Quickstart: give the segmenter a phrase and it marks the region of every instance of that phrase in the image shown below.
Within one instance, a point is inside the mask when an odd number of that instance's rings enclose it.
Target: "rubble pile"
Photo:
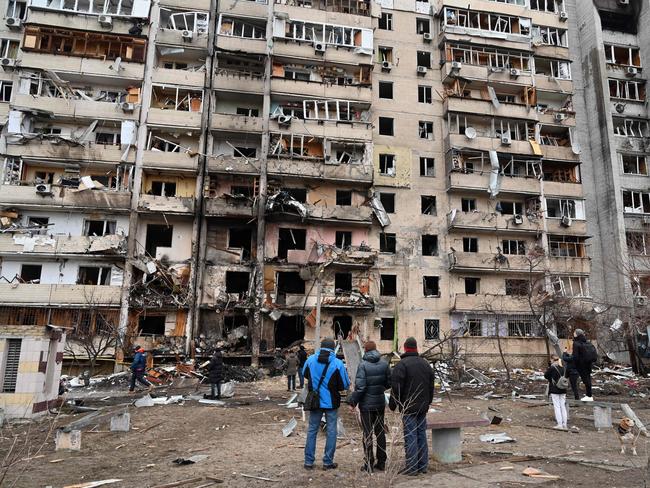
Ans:
[[[264,375],[261,370],[248,366],[235,366],[224,363],[223,368],[224,381],[249,382],[256,381],[262,379]]]
[[[136,281],[132,284],[130,292],[131,307],[159,307],[170,305],[181,307],[187,306],[189,302],[189,288],[190,266],[186,264],[178,264],[167,266],[159,260],[141,257],[132,261],[133,266],[143,272],[142,280]]]

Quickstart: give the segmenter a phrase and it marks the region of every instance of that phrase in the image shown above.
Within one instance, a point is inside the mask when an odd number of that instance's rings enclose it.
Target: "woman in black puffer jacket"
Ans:
[[[208,367],[208,375],[211,386],[211,399],[220,399],[221,395],[221,384],[223,380],[223,356],[220,348],[217,348],[214,352],[210,360]],[[215,394],[215,389],[216,391],[216,397]]]

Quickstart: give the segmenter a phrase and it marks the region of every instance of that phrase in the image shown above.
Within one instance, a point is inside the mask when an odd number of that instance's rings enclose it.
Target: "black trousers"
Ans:
[[[136,380],[143,385],[149,387],[152,385],[145,377],[145,370],[134,370],[131,377],[129,390],[134,391],[136,383]]]
[[[221,382],[216,382],[218,383],[211,383],[211,396],[214,398],[220,399],[221,395]]]
[[[582,381],[585,386],[586,392],[586,396],[591,397],[592,393],[591,366],[587,367],[578,368],[578,372]]]
[[[377,465],[384,467],[386,463],[387,456],[386,449],[386,437],[384,421],[384,409],[376,411],[367,411],[361,410],[360,414],[363,431],[363,444],[365,456],[365,464],[368,468],[372,468],[374,464],[373,439],[373,433],[377,440],[377,446],[376,455]]]
[[[296,376],[294,375],[287,375],[287,380],[288,390],[295,390],[296,388]]]
[[[568,377],[575,400],[579,400],[580,398],[578,386],[579,373],[570,373]]]

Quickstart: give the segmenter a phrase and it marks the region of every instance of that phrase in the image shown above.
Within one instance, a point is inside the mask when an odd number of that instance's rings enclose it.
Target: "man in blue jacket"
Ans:
[[[316,441],[321,419],[324,414],[326,418],[326,441],[323,462],[323,469],[334,469],[339,466],[334,461],[335,449],[336,451],[338,410],[341,400],[340,391],[349,389],[350,383],[343,361],[336,358],[334,353],[335,343],[332,339],[326,338],[321,341],[321,348],[308,358],[303,368],[304,378],[308,380],[308,391],[318,388],[320,403],[320,409],[310,411],[304,462],[305,469],[313,469],[315,458]]]
[[[136,380],[142,384],[148,387],[149,391],[153,390],[153,386],[144,376],[146,368],[146,362],[144,353],[144,349],[140,346],[134,346],[135,355],[131,367],[132,374],[130,384],[129,392],[134,392]]]

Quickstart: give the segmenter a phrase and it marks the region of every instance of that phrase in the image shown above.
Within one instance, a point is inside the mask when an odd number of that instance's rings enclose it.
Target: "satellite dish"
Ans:
[[[475,138],[477,134],[476,130],[472,127],[466,127],[464,133],[467,138],[471,140]]]
[[[579,143],[575,142],[576,143],[573,143],[571,147],[573,154],[578,155],[581,153],[581,147]]]

